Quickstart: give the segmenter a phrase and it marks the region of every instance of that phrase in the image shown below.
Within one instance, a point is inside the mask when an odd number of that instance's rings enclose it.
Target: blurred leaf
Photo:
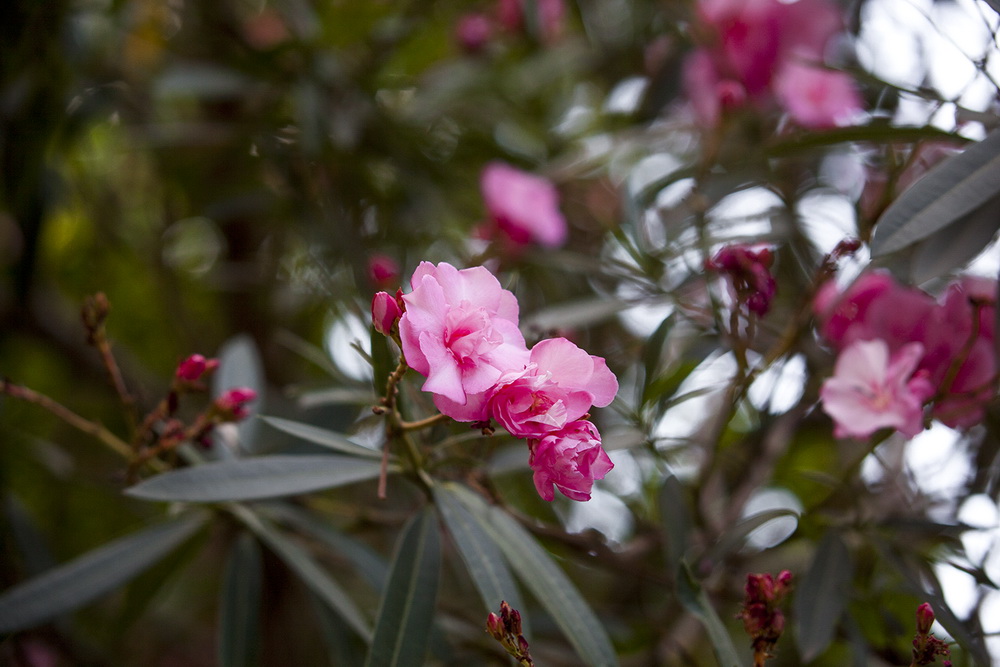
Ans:
[[[808,662],[824,652],[833,639],[835,628],[844,610],[849,593],[853,570],[849,551],[838,533],[830,529],[816,546],[815,554],[811,565],[796,587],[793,609],[797,629],[796,640],[802,659]]]
[[[677,572],[688,546],[688,538],[692,522],[690,508],[684,488],[680,481],[673,475],[668,475],[664,481],[658,497],[659,502],[660,520],[665,540],[665,552],[667,560],[668,572],[673,573]]]
[[[310,591],[310,601],[317,616],[321,632],[328,649],[329,664],[338,665],[358,665],[363,663],[364,657],[364,650],[357,637],[339,615],[332,612],[319,596]]]
[[[337,582],[330,577],[308,552],[249,508],[241,505],[232,505],[229,510],[249,528],[319,597],[335,612],[367,643],[371,641],[371,629],[362,612]]]
[[[426,507],[421,513],[413,517],[401,534],[391,568],[389,582],[381,601],[374,635],[365,667],[400,666],[420,667],[423,663],[434,617],[440,572],[440,532],[431,507]]]
[[[225,343],[218,352],[219,367],[211,377],[211,396],[216,399],[229,389],[243,387],[249,388],[256,392],[257,398],[248,406],[252,414],[256,414],[264,402],[266,390],[262,361],[256,345],[248,335],[240,335],[232,338]],[[240,448],[247,452],[253,453],[257,451],[258,437],[260,427],[257,419],[245,419],[237,425]]]
[[[372,378],[374,395],[381,396],[385,395],[387,381],[397,364],[398,355],[393,353],[395,349],[390,343],[386,336],[378,332],[372,326],[370,345],[373,370]]]
[[[154,79],[156,95],[165,97],[181,95],[214,100],[242,96],[253,82],[242,73],[230,68],[212,64],[188,64],[172,66]]]
[[[708,557],[713,562],[722,561],[726,556],[742,548],[747,538],[753,531],[770,522],[785,517],[793,517],[798,519],[799,513],[790,509],[782,508],[763,511],[740,520],[723,534],[711,550]]]
[[[627,303],[616,299],[602,297],[598,297],[560,304],[542,310],[522,320],[523,328],[527,331],[548,332],[559,329],[571,329],[585,327],[608,319],[631,306]]]
[[[605,630],[587,603],[570,580],[533,536],[508,514],[499,508],[490,506],[479,496],[457,484],[445,484],[455,497],[468,509],[479,524],[493,539],[503,552],[515,573],[547,610],[586,664],[598,666],[618,665],[618,660]]]
[[[260,613],[263,580],[261,552],[257,541],[251,534],[243,532],[232,546],[226,568],[220,594],[219,614],[220,613],[218,646],[221,667],[243,667],[257,664],[259,651]]]
[[[345,435],[309,424],[276,417],[261,416],[260,420],[272,427],[301,439],[342,453],[365,458],[381,459],[382,453],[356,443],[352,441]],[[396,459],[392,455],[391,460]]]
[[[915,126],[907,127],[890,125],[882,122],[873,122],[867,125],[845,127],[819,131],[804,131],[789,137],[783,136],[764,148],[768,157],[780,157],[792,155],[803,151],[829,147],[843,143],[864,142],[872,142],[880,144],[895,142],[940,141],[950,141],[963,144],[968,142],[968,138],[930,126]]]
[[[437,486],[435,490],[435,503],[450,534],[482,599],[487,612],[499,609],[502,600],[520,611],[525,608],[514,580],[497,546],[472,515],[447,487]],[[522,612],[522,620],[527,616]]]
[[[32,517],[27,511],[19,498],[11,492],[4,496],[4,515],[14,541],[21,556],[21,561],[28,575],[35,576],[46,570],[56,566],[56,561]]]
[[[1000,0],[985,0],[986,4],[990,6],[993,10],[1000,14]]]
[[[715,610],[707,594],[693,576],[687,564],[683,562],[677,574],[677,591],[678,599],[684,607],[701,621],[707,631],[720,667],[740,667],[741,663],[728,631]]]
[[[982,252],[992,239],[1000,225],[1000,195],[985,203],[979,208],[916,243],[909,267],[910,279],[916,283],[922,283],[945,274],[964,265]],[[995,175],[1000,181],[1000,167]],[[996,185],[998,192],[1000,194],[1000,185]]]
[[[0,597],[0,633],[8,633],[38,625],[59,615],[76,609],[121,586],[158,561],[189,537],[204,523],[204,515],[187,516],[153,526],[106,544],[73,560],[7,590]]]
[[[904,248],[939,231],[950,227],[996,199],[1000,190],[1000,131],[993,131],[983,141],[969,147],[963,152],[947,159],[937,165],[905,191],[890,205],[877,222],[871,248],[873,257],[884,255]],[[993,220],[981,219],[980,225],[992,224],[994,232],[1000,224],[1000,216],[993,216]]]
[[[380,474],[379,462],[332,454],[328,455],[283,455],[215,462],[159,474],[125,490],[126,495],[151,501],[214,502],[255,500],[293,495],[341,486],[374,478]]]

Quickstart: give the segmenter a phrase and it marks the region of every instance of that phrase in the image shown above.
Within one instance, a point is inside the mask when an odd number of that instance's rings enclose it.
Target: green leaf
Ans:
[[[454,494],[446,487],[437,486],[434,490],[435,504],[480,594],[487,612],[496,611],[503,600],[520,612],[524,607],[519,591],[498,547]],[[522,610],[522,619],[526,618]]]
[[[723,560],[728,555],[742,548],[748,536],[758,528],[774,520],[789,517],[798,519],[799,513],[791,509],[780,508],[778,509],[766,510],[742,519],[723,534],[708,555],[709,560],[716,562]]]
[[[993,131],[981,142],[971,146],[963,152],[940,163],[915,183],[890,205],[877,222],[871,246],[873,257],[895,252],[948,227],[974,213],[997,198],[1000,188],[1000,131]],[[994,231],[1000,223],[1000,218],[993,216]],[[984,218],[980,225],[987,224]]]
[[[677,591],[678,599],[685,608],[702,622],[707,632],[720,667],[740,667],[741,663],[728,631],[715,610],[707,594],[693,576],[687,564],[682,562],[677,574]]]
[[[673,475],[669,475],[665,480],[658,497],[661,523],[665,540],[665,551],[667,560],[668,572],[676,572],[687,549],[689,532],[692,523],[690,507],[682,483]]]
[[[126,495],[152,501],[213,502],[253,500],[293,495],[341,486],[377,477],[380,472],[379,462],[338,455],[281,455],[215,462],[156,475],[124,491]]]
[[[502,509],[490,506],[479,496],[457,484],[444,484],[468,510],[479,524],[496,542],[517,575],[549,613],[586,664],[600,666],[618,665],[618,660],[606,632],[591,609],[571,581],[530,533]]]
[[[1000,215],[997,210],[1000,205],[1000,195],[987,202],[978,209],[915,244],[909,268],[910,278],[914,283],[922,283],[941,276],[965,264],[982,252],[992,239],[1000,225]]]
[[[559,304],[544,309],[524,319],[522,323],[526,331],[548,332],[557,329],[577,328],[591,325],[609,319],[623,310],[629,308],[631,304],[623,301],[602,297],[598,297]]]
[[[204,523],[204,516],[187,516],[159,524],[108,543],[67,563],[7,590],[0,597],[0,633],[8,633],[38,625],[64,613],[74,610],[121,586],[164,557],[195,532]]]
[[[364,458],[381,459],[382,453],[355,443],[346,436],[342,434],[308,424],[276,417],[261,416],[260,420],[272,427],[306,441],[337,451],[341,453]]]
[[[243,532],[233,545],[226,568],[220,595],[219,652],[219,662],[222,667],[242,667],[257,664],[259,651],[260,613],[262,586],[262,558],[258,542],[251,534]]]
[[[825,651],[833,639],[835,628],[845,608],[850,589],[852,570],[850,554],[840,535],[831,530],[826,533],[817,546],[813,561],[808,570],[796,587],[793,609],[797,629],[796,640],[803,661],[811,661]]]
[[[371,628],[363,613],[337,582],[326,573],[308,552],[265,520],[257,513],[243,505],[232,505],[229,510],[249,528],[319,597],[351,627],[366,643],[371,641]]]
[[[433,623],[440,572],[440,533],[431,508],[427,507],[410,521],[400,536],[391,567],[389,582],[380,604],[374,636],[365,667],[420,667],[423,663]]]
[[[881,144],[891,142],[944,141],[952,141],[960,144],[968,142],[967,138],[930,126],[904,127],[894,126],[881,122],[873,122],[867,125],[844,127],[821,131],[806,131],[787,137],[783,137],[764,148],[768,157],[780,157],[792,155],[802,152],[844,143],[865,142],[873,142]]]

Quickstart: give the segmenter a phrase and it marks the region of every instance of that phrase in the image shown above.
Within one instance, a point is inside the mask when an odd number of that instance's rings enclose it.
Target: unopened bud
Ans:
[[[918,634],[923,635],[929,634],[935,619],[935,616],[930,604],[926,602],[918,606],[916,613],[917,627]]]
[[[207,359],[199,354],[193,354],[179,364],[175,374],[178,379],[188,382],[194,382],[199,380],[207,373],[214,371],[218,366],[218,360],[214,359]]]
[[[489,612],[486,623],[486,629],[489,634],[499,641],[504,637],[504,625],[500,617],[495,612]]]
[[[238,421],[248,416],[249,412],[247,404],[256,399],[257,395],[253,389],[247,388],[234,388],[227,391],[214,401],[214,407],[222,421]]]
[[[380,291],[374,295],[371,306],[372,318],[372,322],[375,330],[384,335],[391,335],[392,330],[397,324],[402,313],[396,301],[388,292]]]

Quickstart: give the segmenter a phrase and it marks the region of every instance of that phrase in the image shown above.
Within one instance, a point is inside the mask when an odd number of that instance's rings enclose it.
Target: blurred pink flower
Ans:
[[[257,392],[249,388],[242,387],[238,388],[229,389],[216,399],[214,403],[214,408],[219,414],[223,421],[236,421],[241,420],[249,415],[249,409],[248,404],[254,401],[257,397]]]
[[[390,335],[402,312],[395,298],[386,292],[380,291],[374,295],[371,306],[372,322],[375,330],[384,335]]]
[[[544,500],[551,501],[554,497],[553,485],[571,500],[589,501],[594,480],[602,479],[614,466],[601,444],[600,434],[591,422],[581,420],[569,423],[563,429],[549,433],[537,439],[529,439],[530,456],[529,463],[534,472],[533,480],[537,491]]]
[[[847,124],[862,108],[862,101],[852,79],[844,73],[813,66],[790,60],[783,66],[777,75],[774,86],[777,99],[795,122],[804,127],[813,129],[834,127]]]
[[[397,262],[390,256],[383,254],[372,254],[368,260],[368,274],[371,281],[376,287],[393,288],[399,286],[400,274],[400,268]]]
[[[564,29],[565,19],[565,5],[564,0],[534,0],[530,6],[535,8],[539,37],[542,42],[549,44],[561,37]],[[508,32],[518,32],[524,29],[526,23],[524,12],[523,0],[499,0],[497,6],[497,18],[500,25]]]
[[[502,288],[496,278],[484,267],[474,267],[459,271],[449,264],[443,262],[436,266],[422,261],[411,278],[412,292],[402,296],[405,307],[399,326],[403,351],[408,365],[427,378],[422,389],[448,400],[435,403],[442,413],[462,421],[486,420],[484,393],[491,388],[504,373],[526,367],[529,355],[518,326],[518,304],[513,294]]]
[[[481,13],[469,13],[460,17],[455,26],[455,39],[464,52],[473,54],[481,51],[489,42],[493,34],[493,25],[489,17]]]
[[[185,382],[195,382],[199,380],[207,373],[211,373],[218,367],[219,363],[217,359],[207,359],[203,356],[199,354],[193,354],[180,363],[177,368],[175,374],[176,378]]]
[[[568,423],[582,418],[592,406],[603,407],[611,403],[618,391],[618,382],[602,358],[590,355],[565,338],[554,338],[541,341],[531,349],[528,366],[523,370],[509,373],[500,378],[489,399],[489,414],[516,437],[537,438],[548,432],[560,430]]]
[[[880,428],[890,427],[898,430],[909,438],[923,431],[923,403],[934,394],[934,388],[924,373],[913,374],[924,352],[921,343],[908,343],[890,356],[889,346],[882,340],[858,341],[843,349],[836,362],[834,376],[824,381],[820,391],[824,411],[835,421],[835,437],[866,438]]]
[[[768,312],[776,291],[776,282],[769,271],[773,261],[773,253],[767,248],[753,249],[747,246],[734,245],[724,247],[718,251],[714,257],[706,262],[706,269],[726,274],[737,303],[745,304],[750,311],[762,316]]]
[[[535,242],[547,247],[557,247],[565,242],[567,235],[566,222],[559,210],[559,195],[554,185],[547,180],[515,168],[501,162],[492,162],[485,167],[481,175],[480,182],[483,198],[494,228],[503,238],[516,248]]]

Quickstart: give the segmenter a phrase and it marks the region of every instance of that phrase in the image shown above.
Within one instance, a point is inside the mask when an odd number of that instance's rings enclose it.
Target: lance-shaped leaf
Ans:
[[[370,626],[364,615],[354,602],[336,581],[332,579],[308,552],[248,507],[239,505],[233,505],[228,509],[249,528],[294,572],[299,576],[306,585],[336,613],[361,637],[368,643],[371,639],[371,631]]]
[[[440,531],[429,506],[409,522],[400,536],[392,564],[388,584],[380,604],[374,636],[365,667],[420,667],[423,663],[433,623],[440,572]]]
[[[246,667],[257,664],[259,646],[261,594],[262,590],[262,559],[258,542],[251,534],[243,532],[233,545],[227,564],[220,596],[219,651],[219,663],[224,667]]]
[[[961,153],[942,162],[917,181],[889,206],[877,223],[872,244],[872,256],[881,256],[907,247],[967,217],[997,198],[1000,193],[1000,130],[991,133],[981,142],[971,146]],[[980,217],[983,225],[992,224],[994,232],[1000,224],[1000,218],[993,216],[993,221]]]
[[[673,573],[677,572],[688,546],[689,533],[692,522],[690,506],[682,484],[674,475],[669,475],[665,480],[658,496],[661,523],[665,542],[664,550],[666,555],[668,572]]]
[[[126,495],[147,500],[191,502],[218,502],[255,500],[293,495],[341,486],[378,477],[380,470],[379,462],[341,455],[277,455],[272,456],[216,462],[169,472],[152,477],[126,490]]]
[[[941,276],[965,264],[982,252],[992,239],[1000,225],[1000,184],[997,185],[997,196],[977,209],[960,219],[914,244],[912,256],[909,260],[909,269],[910,279],[916,283],[922,283]]]
[[[121,586],[160,560],[195,532],[203,523],[205,517],[188,515],[120,538],[12,588],[0,595],[0,633],[7,633],[35,626],[67,612],[74,610]]]
[[[796,587],[793,609],[797,629],[796,640],[802,660],[809,661],[820,655],[832,641],[837,624],[845,608],[852,575],[852,565],[849,551],[839,535],[831,530],[825,534],[817,546],[813,562]]]
[[[261,416],[261,421],[277,429],[308,442],[346,454],[366,458],[381,459],[382,453],[355,443],[342,434],[305,423],[275,417]]]
[[[586,664],[605,667],[619,664],[614,649],[603,627],[591,609],[570,580],[533,536],[514,519],[501,509],[487,505],[482,498],[460,485],[446,484],[448,488],[499,546],[516,574],[546,609]]]
[[[487,612],[495,611],[503,600],[522,613],[522,619],[527,618],[523,613],[524,606],[515,582],[499,549],[491,538],[449,488],[439,486],[434,489],[435,503],[442,518],[483,601]]]
[[[707,632],[720,667],[740,667],[741,663],[729,633],[715,609],[706,593],[694,578],[687,564],[683,562],[677,573],[677,591],[678,599],[687,610],[701,621]]]

